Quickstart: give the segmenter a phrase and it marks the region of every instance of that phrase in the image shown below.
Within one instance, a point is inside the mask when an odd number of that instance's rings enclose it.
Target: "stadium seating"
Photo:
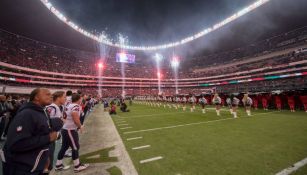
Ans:
[[[259,87],[264,91],[282,89],[302,88],[306,87],[307,63],[307,55],[294,53],[297,49],[306,47],[307,42],[307,28],[301,28],[294,31],[283,34],[251,45],[243,48],[236,49],[230,52],[220,53],[206,56],[200,59],[185,59],[182,66],[179,71],[179,76],[178,83],[179,93],[186,94],[200,94],[204,88],[215,88],[221,92],[229,92],[260,91]],[[36,41],[4,31],[0,30],[0,82],[5,85],[29,87],[44,86],[56,88],[82,89],[97,93],[97,88],[99,81],[97,63],[101,61],[98,53],[94,53],[69,49]],[[116,95],[121,94],[121,88],[125,79],[126,94],[132,94],[136,95],[145,94],[157,94],[157,73],[154,61],[147,59],[138,59],[136,64],[125,64],[125,78],[121,78],[121,64],[116,62],[111,53],[104,61],[105,67],[103,71],[103,84],[98,85],[103,89],[110,94]],[[163,90],[165,94],[175,94],[175,82],[172,69],[168,63],[164,61],[161,71],[163,75],[161,82]]]

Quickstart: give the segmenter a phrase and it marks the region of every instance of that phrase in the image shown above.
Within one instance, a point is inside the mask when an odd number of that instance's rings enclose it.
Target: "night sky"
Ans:
[[[229,16],[255,0],[146,0],[50,0],[53,4],[69,18],[76,23],[89,31],[95,31],[99,32],[105,30],[113,39],[118,32],[128,36],[131,45],[155,45],[177,40],[188,36],[212,25]],[[195,47],[213,50],[228,50],[237,47],[243,46],[250,43],[300,27],[307,25],[307,0],[272,0],[272,1],[220,30],[189,44],[185,47],[190,50]],[[5,30],[32,38],[38,40],[69,48],[79,49],[92,51],[97,49],[97,43],[82,36],[61,22],[43,6],[39,0],[0,0],[0,28]]]

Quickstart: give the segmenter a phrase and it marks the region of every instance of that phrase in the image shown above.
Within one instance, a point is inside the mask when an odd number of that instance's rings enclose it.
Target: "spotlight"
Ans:
[[[102,69],[104,67],[103,63],[98,63],[98,68]]]
[[[178,67],[180,62],[178,57],[173,57],[171,61],[171,65],[173,68],[177,68]]]
[[[154,57],[157,62],[160,62],[163,58],[164,57],[160,54],[156,53]]]

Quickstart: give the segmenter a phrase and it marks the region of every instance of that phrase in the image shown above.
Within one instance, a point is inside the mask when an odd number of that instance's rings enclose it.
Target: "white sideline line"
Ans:
[[[125,139],[128,141],[141,139],[144,137],[133,137],[135,138],[131,138]]]
[[[123,133],[125,134],[129,134],[143,132],[153,131],[167,129],[175,128],[180,127],[192,125],[197,125],[207,123],[217,122],[226,120],[230,120],[234,118],[225,118],[227,119],[222,119],[210,121],[201,122],[193,123],[178,125],[163,127],[148,129],[144,130],[132,131]]]
[[[132,128],[133,127],[126,127],[122,128],[119,129],[124,130]]]
[[[306,165],[307,163],[307,158],[306,158],[302,160],[298,162],[297,162],[291,166],[283,170],[276,174],[277,175],[289,175],[296,171],[300,168]]]
[[[151,146],[149,145],[143,145],[145,146],[141,146],[132,148],[132,150],[137,150],[141,149],[148,148]]]
[[[234,120],[239,119],[241,118],[226,118],[224,119],[215,120],[200,122],[192,123],[177,125],[170,126],[164,127],[154,128],[150,129],[140,130],[134,131],[124,132],[124,134],[128,134],[144,132],[154,131],[158,130],[169,129],[174,128],[187,126],[196,125],[211,123],[223,121],[230,120]],[[270,112],[254,114],[253,116],[263,114],[275,113],[278,111],[273,111],[275,112]],[[246,118],[248,117],[243,117]]]
[[[118,124],[118,126],[128,126],[130,124]]]
[[[184,113],[186,112],[174,112],[176,113],[172,112],[168,112],[164,113],[154,114],[142,115],[138,115],[131,117],[121,117],[126,119],[133,118],[137,118],[150,116],[154,116],[168,114],[173,114]]]
[[[168,114],[175,114],[186,113],[190,113],[190,112],[188,109],[187,111],[177,112],[170,112],[155,114],[142,115],[138,115],[130,117],[121,117],[121,119],[125,119],[138,118],[147,117],[154,116],[158,116]],[[206,108],[206,110],[212,110],[212,111],[216,109],[214,108]],[[229,111],[229,109],[221,109],[221,111]],[[198,111],[197,108],[196,111]],[[199,111],[201,111],[200,109]]]
[[[141,160],[140,162],[141,164],[150,162],[162,159],[164,158],[161,156],[158,157],[154,157],[149,159]]]
[[[126,123],[126,121],[120,121],[115,123],[118,123],[116,124]]]

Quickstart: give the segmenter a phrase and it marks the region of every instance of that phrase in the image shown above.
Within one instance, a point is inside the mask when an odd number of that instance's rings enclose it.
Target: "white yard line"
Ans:
[[[148,129],[134,131],[124,132],[124,134],[131,134],[135,133],[146,132],[160,130],[169,129],[174,128],[187,126],[196,125],[211,123],[224,121],[228,120],[232,120],[241,119],[239,118],[226,118],[224,119],[214,120],[201,122],[191,123],[186,124],[176,125],[171,126],[163,127]],[[270,112],[254,114],[253,116],[263,114],[265,114],[274,113],[278,111],[273,111],[275,112]],[[246,118],[245,116],[244,118]]]
[[[291,166],[283,170],[276,174],[277,175],[289,175],[296,171],[300,168],[306,165],[307,165],[307,158],[306,158],[302,160],[298,162],[297,162]]]
[[[168,112],[164,113],[154,114],[142,115],[138,115],[130,117],[120,117],[123,118],[127,119],[132,118],[138,118],[152,116],[157,116],[167,114],[173,114],[184,113],[186,112]]]
[[[122,130],[131,129],[133,127],[125,127],[123,128],[119,128]]]
[[[141,164],[150,162],[155,161],[162,159],[164,158],[161,156],[157,156],[159,157],[154,157],[149,159],[141,160],[140,162]]]
[[[220,121],[231,120],[234,118],[225,118],[227,119],[222,119],[210,121],[201,122],[193,123],[178,125],[169,126],[165,127],[154,128],[150,129],[141,130],[126,132],[123,133],[125,134],[130,134],[135,133],[146,132],[159,130],[168,129],[180,127],[193,125],[197,125],[207,123],[219,122]]]
[[[138,140],[144,138],[142,137],[133,137],[135,138],[130,138],[126,139],[127,141]]]
[[[118,122],[114,122],[117,124],[126,123],[126,121],[120,121]]]
[[[272,112],[259,113],[253,114],[252,114],[251,118],[253,116],[265,114],[278,113],[280,111],[272,111]]]
[[[140,118],[154,116],[161,116],[165,117],[163,115],[167,114],[170,115],[184,113],[190,113],[190,111],[188,110],[184,111],[178,112],[169,112],[154,114],[142,115],[138,115],[130,117],[120,117],[121,119],[125,119]],[[210,110],[214,111],[216,109],[214,108],[206,108],[206,110]],[[225,108],[226,109],[221,109],[221,111],[229,111],[228,107],[227,109]],[[195,109],[195,111],[201,111],[201,109]],[[188,106],[187,109],[189,109]]]
[[[118,126],[128,126],[130,124],[118,124]]]
[[[148,148],[151,146],[149,145],[143,145],[145,146],[141,146],[132,148],[132,150],[136,150]]]
[[[190,111],[188,110],[180,112],[170,112],[155,114],[143,115],[139,115],[131,117],[121,117],[127,119],[136,118],[140,118],[154,116],[159,116],[163,117],[161,116],[165,117],[162,115],[171,115],[185,113],[190,113]]]

